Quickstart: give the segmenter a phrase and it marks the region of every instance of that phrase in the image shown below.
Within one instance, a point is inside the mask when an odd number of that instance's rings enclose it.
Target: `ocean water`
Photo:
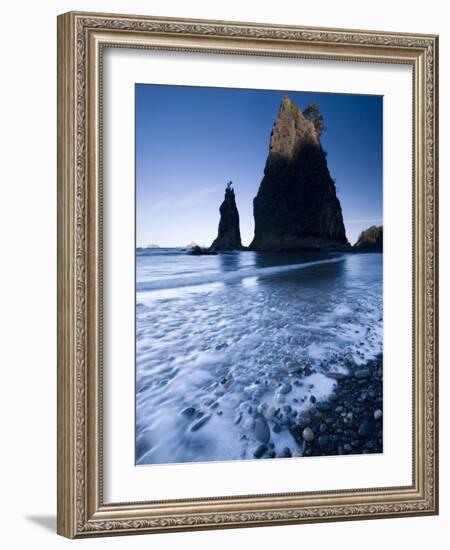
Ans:
[[[325,398],[332,392],[336,382],[325,374],[332,372],[344,372],[350,364],[360,366],[382,353],[382,254],[334,254],[231,252],[212,256],[192,256],[180,249],[137,249],[136,257],[136,464],[149,464],[254,459],[253,452],[259,443],[255,436],[255,418],[264,416],[271,431],[271,440],[277,450],[287,446],[295,450],[295,442],[286,425],[276,420],[281,429],[278,434],[272,431],[274,416],[286,406],[300,413],[307,408],[311,393],[318,399]]]

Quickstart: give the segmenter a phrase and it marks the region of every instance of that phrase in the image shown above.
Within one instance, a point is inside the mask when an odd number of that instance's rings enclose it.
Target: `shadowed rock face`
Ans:
[[[353,247],[353,250],[357,252],[383,252],[383,226],[372,226],[367,229],[361,232],[359,236],[357,241]]]
[[[302,112],[288,97],[284,97],[271,133],[269,153],[260,187],[254,201],[255,236],[250,246],[252,250],[294,250],[330,248],[349,248],[345,232],[340,202],[336,195],[336,189],[327,166],[326,154],[321,145],[318,133],[313,122],[307,119]]]
[[[226,187],[224,200],[220,207],[220,218],[217,237],[211,245],[210,250],[215,251],[222,251],[241,250],[243,249],[241,241],[239,221],[239,216],[235,200],[235,194],[230,182]]]

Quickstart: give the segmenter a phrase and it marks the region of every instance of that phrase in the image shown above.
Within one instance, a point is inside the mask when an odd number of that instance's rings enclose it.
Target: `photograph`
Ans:
[[[135,463],[141,465],[272,459],[287,459],[383,453],[383,167],[383,96],[288,90],[247,89],[135,83]]]

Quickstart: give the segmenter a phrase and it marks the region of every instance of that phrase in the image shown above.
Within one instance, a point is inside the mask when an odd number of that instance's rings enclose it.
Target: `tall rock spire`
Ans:
[[[254,202],[255,236],[249,248],[255,250],[292,250],[348,247],[340,202],[336,195],[336,188],[327,166],[326,154],[320,142],[323,120],[316,106],[302,112],[289,97],[284,96],[270,136],[269,153],[266,162],[263,178]],[[313,112],[317,116],[311,117],[304,115]]]
[[[215,251],[222,251],[241,250],[243,249],[241,241],[239,222],[239,216],[236,204],[234,191],[231,180],[227,185],[225,191],[225,197],[220,207],[220,218],[217,237],[211,245],[210,250]]]

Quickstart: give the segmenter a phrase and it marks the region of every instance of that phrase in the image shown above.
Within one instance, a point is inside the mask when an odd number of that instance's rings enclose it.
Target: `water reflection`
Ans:
[[[223,252],[218,255],[221,270],[225,272],[232,271],[236,271],[242,267],[242,253],[238,252]]]
[[[298,287],[299,289],[330,288],[345,285],[345,278],[348,271],[346,265],[349,255],[330,253],[275,253],[258,252],[255,258],[255,266],[263,268],[292,265],[294,266],[298,265],[300,269],[295,269],[287,271],[282,271],[259,278],[259,283],[267,285],[273,285],[274,283],[285,284],[290,284]],[[308,265],[307,269],[301,268],[304,264]]]

